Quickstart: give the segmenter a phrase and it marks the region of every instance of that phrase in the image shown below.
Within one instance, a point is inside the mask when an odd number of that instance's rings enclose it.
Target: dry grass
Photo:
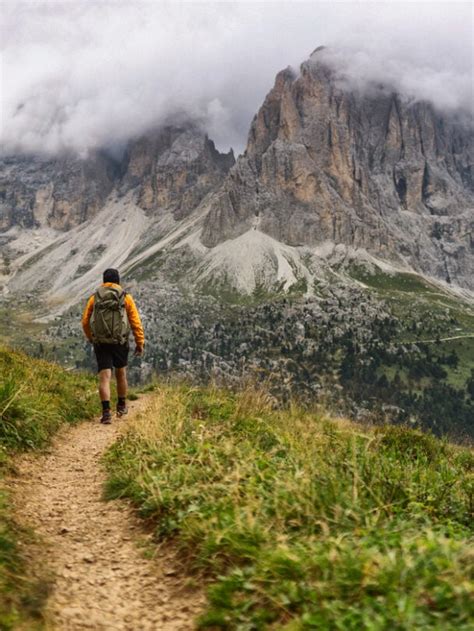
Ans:
[[[266,392],[249,390],[236,394],[214,388],[203,389],[164,385],[108,455],[109,479],[108,496],[129,497],[137,504],[142,515],[155,523],[157,541],[173,537],[192,568],[213,577],[207,614],[199,621],[202,627],[243,630],[272,628],[303,629],[468,629],[472,614],[472,558],[469,549],[472,522],[474,457],[472,451],[455,448],[430,436],[402,428],[365,429],[342,419],[332,420],[320,410],[313,413],[292,406],[288,411],[275,410]]]

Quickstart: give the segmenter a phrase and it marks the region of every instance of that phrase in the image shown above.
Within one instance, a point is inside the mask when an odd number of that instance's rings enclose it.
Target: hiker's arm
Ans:
[[[84,333],[88,340],[92,343],[92,334],[90,326],[90,321],[93,310],[94,302],[94,296],[92,295],[88,301],[82,317],[82,325]]]
[[[139,314],[137,308],[133,299],[131,295],[127,294],[125,301],[125,305],[128,318],[135,340],[137,348],[143,349],[145,340],[143,328]]]

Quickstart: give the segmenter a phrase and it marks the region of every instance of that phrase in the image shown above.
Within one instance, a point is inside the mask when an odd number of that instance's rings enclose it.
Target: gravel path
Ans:
[[[171,549],[161,549],[152,560],[145,553],[149,536],[127,503],[122,501],[104,502],[102,496],[105,474],[101,462],[101,456],[117,437],[126,420],[115,420],[109,427],[88,421],[60,432],[47,454],[22,456],[17,462],[17,474],[11,483],[18,522],[34,530],[40,543],[30,544],[24,552],[30,561],[33,576],[51,577],[52,588],[45,610],[47,629],[58,631],[94,630],[173,631],[194,629],[193,620],[203,605],[202,593],[190,584]],[[139,401],[131,405],[131,415],[142,405]]]

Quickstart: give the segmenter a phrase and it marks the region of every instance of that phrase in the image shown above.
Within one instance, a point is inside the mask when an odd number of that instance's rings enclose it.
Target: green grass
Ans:
[[[440,337],[474,333],[474,305],[414,273],[407,273],[389,274],[379,270],[372,272],[360,265],[352,265],[347,270],[350,277],[363,283],[378,297],[387,302],[394,314],[402,321],[415,319],[421,322],[440,321],[448,314],[455,322],[445,321],[440,332]],[[407,332],[406,339],[413,341],[420,336]],[[423,334],[421,339],[427,336]]]
[[[354,630],[472,629],[474,610],[472,532],[474,501],[474,453],[404,427],[366,429],[341,420],[329,420],[322,412],[306,413],[294,407],[286,411],[273,411],[265,394],[246,392],[236,395],[214,389],[195,389],[182,386],[162,386],[145,411],[107,454],[109,479],[106,491],[108,498],[128,497],[137,505],[141,515],[154,525],[157,543],[171,538],[195,572],[201,572],[210,584],[206,610],[198,622],[201,628],[236,630],[283,629]]]
[[[213,279],[200,283],[199,289],[202,294],[213,297],[221,303],[228,305],[245,307],[253,307],[270,302],[277,302],[286,299],[290,296],[294,298],[302,295],[306,293],[308,288],[306,279],[302,278],[289,287],[288,293],[284,293],[284,281],[274,283],[270,288],[263,283],[257,282],[253,291],[249,294],[243,293],[233,287],[231,282],[225,277],[222,279]]]
[[[23,354],[0,347],[0,465],[3,472],[9,469],[11,455],[21,450],[38,449],[46,445],[49,439],[63,423],[73,423],[93,415],[96,407],[95,381],[86,376],[65,372],[58,366],[30,358]],[[7,493],[0,480],[0,630],[16,629],[22,624],[25,629],[39,628],[41,606],[46,594],[44,590],[45,585],[28,578],[26,565],[20,554],[18,542],[32,536],[17,526],[9,509]]]
[[[457,387],[463,387],[470,376],[472,368],[474,370],[474,337],[472,338],[467,338],[454,340],[444,341],[437,345],[437,350],[445,354],[455,351],[459,359],[459,365],[457,369],[448,369],[448,382]]]
[[[37,339],[45,329],[46,325],[34,322],[32,315],[25,312],[21,312],[20,308],[9,307],[0,307],[0,348],[4,345],[19,345],[23,348],[30,350],[37,346]]]
[[[72,423],[92,416],[97,405],[94,380],[89,376],[65,371],[58,366],[41,360],[35,360],[19,352],[14,352],[0,347],[0,446],[8,450],[28,449],[42,447],[63,422]]]
[[[392,274],[386,273],[379,269],[373,272],[360,265],[351,265],[346,271],[350,277],[361,282],[368,287],[376,292],[381,298],[385,298],[399,306],[400,315],[408,307],[413,306],[413,299],[421,306],[430,305],[436,311],[450,309],[451,313],[461,320],[461,325],[474,326],[474,316],[473,305],[433,283],[414,273],[396,273]]]
[[[144,281],[153,278],[154,274],[160,269],[164,262],[165,256],[163,251],[158,251],[158,252],[146,258],[145,260],[141,261],[130,268],[126,274],[130,277],[136,277],[140,281]]]
[[[439,289],[418,275],[410,273],[397,273],[391,274],[385,273],[379,270],[373,273],[360,266],[352,266],[349,272],[352,277],[375,289],[392,292],[392,291],[414,293],[440,293]]]

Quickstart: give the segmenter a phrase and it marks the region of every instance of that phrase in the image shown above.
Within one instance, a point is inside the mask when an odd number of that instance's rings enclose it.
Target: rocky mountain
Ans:
[[[427,103],[412,102],[380,85],[361,92],[350,89],[322,51],[318,49],[297,71],[281,71],[250,127],[246,151],[235,160],[233,153],[219,153],[199,122],[177,118],[120,148],[92,153],[87,158],[4,156],[0,161],[0,337],[33,353],[75,367],[92,367],[91,348],[83,342],[79,321],[85,298],[97,285],[105,267],[119,267],[127,289],[134,292],[147,334],[146,357],[132,361],[129,375],[133,382],[145,381],[153,373],[179,373],[194,381],[210,379],[236,385],[243,379],[263,380],[281,404],[295,396],[309,403],[320,400],[356,418],[417,424],[441,433],[472,436],[474,393],[474,187],[472,166],[473,130],[460,116],[442,114]]]
[[[411,102],[380,85],[365,93],[349,92],[341,85],[336,71],[325,61],[324,50],[318,50],[301,66],[299,74],[288,68],[280,73],[251,125],[246,152],[231,171],[223,186],[212,197],[202,233],[202,242],[210,247],[243,234],[257,224],[259,230],[290,246],[316,246],[328,241],[364,249],[378,257],[407,265],[420,272],[474,289],[474,211],[473,130],[455,117],[445,117],[428,103]]]
[[[218,188],[223,178],[235,162],[232,150],[227,154],[222,154],[217,151],[213,142],[194,125],[188,123],[180,127],[168,126],[149,135],[133,141],[128,146],[123,165],[125,173],[122,184],[122,190],[134,189],[138,205],[150,214],[171,210],[176,221],[185,218],[197,207],[206,194]]]
[[[68,230],[77,225],[94,217],[103,206],[114,185],[116,170],[115,163],[104,153],[97,152],[83,160],[71,155],[62,156],[58,158],[48,158],[37,156],[8,156],[0,160],[0,233],[8,231],[11,227],[33,228],[50,227],[57,230]]]
[[[362,92],[348,89],[322,49],[317,49],[298,71],[282,70],[251,125],[246,151],[235,161],[233,153],[219,153],[198,122],[180,118],[129,142],[122,152],[98,151],[83,159],[71,156],[45,157],[10,156],[0,159],[0,240],[3,258],[0,274],[4,295],[35,286],[57,305],[71,306],[62,288],[68,287],[76,300],[86,293],[105,266],[117,265],[131,278],[151,277],[160,270],[169,270],[175,280],[177,270],[190,286],[226,286],[243,293],[251,293],[262,286],[273,292],[303,283],[310,294],[316,279],[327,278],[327,272],[342,262],[381,266],[385,270],[419,272],[442,283],[474,291],[474,223],[473,128],[458,116],[439,113],[430,103],[412,102],[381,85]]]
[[[172,210],[177,219],[183,218],[193,210],[207,193],[219,187],[223,178],[235,161],[232,151],[227,154],[219,153],[212,142],[197,125],[188,122],[181,126],[168,125],[145,136],[131,141],[120,159],[105,152],[96,152],[83,159],[69,155],[53,158],[34,156],[7,156],[0,160],[0,231],[5,232],[12,227],[35,228],[46,227],[66,231],[94,217],[104,206],[108,197],[115,187],[123,194],[133,188],[138,205],[150,214],[160,210]]]
[[[182,124],[170,124],[131,141],[122,153],[98,152],[83,159],[70,156],[51,158],[35,156],[5,156],[0,161],[0,242],[3,258],[3,269],[0,261],[0,282],[3,271],[4,293],[16,293],[36,285],[41,294],[54,299],[57,305],[63,302],[64,287],[69,286],[76,301],[96,278],[98,269],[107,266],[125,264],[129,256],[145,245],[154,243],[159,236],[173,230],[194,210],[208,193],[218,189],[235,160],[232,152],[220,154],[197,122],[187,121]]]

